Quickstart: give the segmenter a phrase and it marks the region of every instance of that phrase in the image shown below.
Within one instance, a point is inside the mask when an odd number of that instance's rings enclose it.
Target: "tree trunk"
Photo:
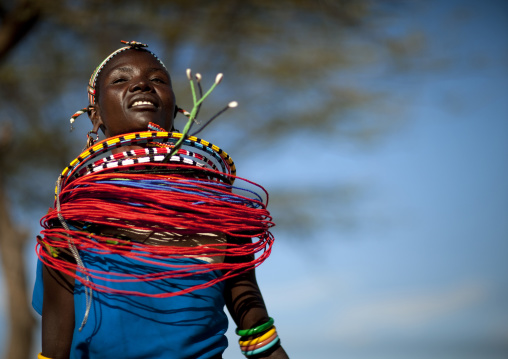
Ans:
[[[6,191],[5,180],[1,172],[0,175],[0,261],[2,265],[2,272],[5,279],[5,290],[2,294],[7,300],[7,309],[9,321],[8,338],[6,348],[3,353],[5,358],[14,359],[28,359],[31,353],[31,346],[35,321],[29,306],[29,295],[27,289],[27,280],[24,250],[29,238],[28,231],[17,227],[12,218]],[[6,125],[0,127],[0,152],[5,153],[12,141],[11,131]]]
[[[15,226],[9,213],[5,189],[6,188],[0,187],[0,252],[2,267],[2,271],[5,279],[6,289],[4,296],[7,297],[7,307],[9,322],[9,338],[7,342],[7,348],[4,352],[4,357],[11,359],[26,359],[30,357],[33,332],[35,324],[29,305],[29,296],[27,290],[26,270],[24,254],[24,249],[29,237],[27,231],[21,230]]]

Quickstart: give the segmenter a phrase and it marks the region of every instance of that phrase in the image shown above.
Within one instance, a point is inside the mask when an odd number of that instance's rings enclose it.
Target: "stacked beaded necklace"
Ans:
[[[42,230],[38,240],[38,256],[45,265],[72,276],[88,288],[91,302],[91,290],[112,293],[166,298],[211,286],[218,282],[243,273],[261,264],[270,255],[273,237],[269,230],[274,224],[267,208],[268,194],[260,185],[234,175],[236,166],[230,156],[218,147],[202,139],[192,137],[186,138],[177,153],[166,159],[181,134],[148,131],[123,135],[101,141],[81,154],[64,169],[57,182],[54,209],[41,219]],[[91,233],[90,228],[102,228],[106,226],[162,234],[170,232],[190,236],[200,233],[213,233],[228,236],[227,244],[221,243],[184,247],[168,243],[162,246],[139,243],[128,238],[107,236],[101,233]],[[211,271],[222,271],[222,275],[208,282],[175,291],[162,290],[157,293],[146,293],[117,290],[104,285],[97,285],[93,279],[120,281],[153,281],[170,278],[181,278]],[[146,261],[159,264],[160,271],[129,275],[123,271],[89,271],[80,259],[83,252],[103,255],[120,254],[142,264]],[[225,261],[198,264],[183,264],[176,270],[163,262],[164,258],[214,257],[225,256]],[[155,145],[115,154],[108,154],[114,149],[125,145]],[[227,261],[228,257],[246,256],[249,261]],[[76,262],[60,253],[70,250]],[[242,182],[243,186],[233,185],[235,180]],[[240,238],[255,239],[246,242]]]

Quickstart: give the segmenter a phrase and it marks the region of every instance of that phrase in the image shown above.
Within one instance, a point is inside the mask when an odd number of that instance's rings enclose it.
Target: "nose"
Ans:
[[[140,78],[136,78],[132,83],[129,89],[132,92],[138,92],[136,91],[145,92],[151,92],[154,88],[152,83],[147,78],[141,77]]]

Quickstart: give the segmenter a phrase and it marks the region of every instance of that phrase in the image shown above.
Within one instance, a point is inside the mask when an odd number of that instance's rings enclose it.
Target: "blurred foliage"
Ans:
[[[70,134],[68,118],[78,109],[86,106],[86,84],[93,69],[108,53],[120,46],[119,39],[144,41],[160,56],[171,71],[179,105],[185,107],[191,102],[183,71],[188,67],[203,74],[204,82],[211,82],[217,72],[225,73],[225,80],[214,94],[210,104],[205,104],[202,119],[232,100],[238,100],[240,107],[222,117],[202,135],[231,152],[255,153],[257,148],[276,142],[300,132],[364,140],[384,134],[392,124],[376,118],[363,118],[351,114],[363,106],[375,106],[381,111],[384,94],[347,81],[341,82],[341,74],[374,64],[381,54],[396,65],[421,50],[423,40],[413,34],[385,35],[380,24],[389,19],[394,10],[404,5],[394,1],[372,2],[365,0],[280,0],[209,1],[203,0],[141,0],[20,0],[2,2],[0,9],[0,127],[11,126],[12,139],[0,156],[0,171],[11,196],[16,202],[37,210],[40,203],[50,204],[52,183],[60,171],[82,148],[89,125],[86,118],[78,118],[77,130]],[[18,25],[31,16],[24,31],[18,31],[19,41],[2,42],[13,23]],[[302,213],[298,216],[309,216],[313,213]]]
[[[275,219],[277,226],[283,229],[286,236],[291,238],[304,240],[315,239],[316,234],[315,231],[316,226],[321,228],[321,233],[327,233],[323,230],[327,227],[333,227],[336,233],[350,230],[357,227],[355,205],[365,192],[363,187],[352,184],[342,184],[334,183],[329,187],[318,187],[313,189],[313,191],[301,191],[297,192],[289,190],[278,190],[275,197],[276,201],[270,203],[270,212]],[[324,207],[326,210],[316,210]]]
[[[82,149],[90,123],[85,117],[77,119],[74,133],[69,133],[69,118],[77,110],[87,106],[86,84],[93,70],[107,55],[120,46],[119,40],[135,40],[148,43],[170,69],[179,107],[190,107],[190,95],[184,74],[187,67],[202,74],[205,89],[219,71],[225,74],[225,80],[203,107],[201,118],[206,118],[232,100],[237,100],[241,107],[227,113],[206,130],[202,136],[225,149],[235,158],[260,155],[269,146],[279,146],[294,137],[303,138],[294,156],[309,148],[305,140],[312,136],[337,142],[350,140],[369,141],[386,133],[394,124],[394,116],[362,116],[357,109],[370,108],[370,114],[393,110],[382,89],[374,90],[350,74],[369,67],[378,73],[409,68],[414,57],[424,48],[425,40],[420,34],[390,29],[390,23],[408,3],[392,0],[374,1],[362,0],[142,0],[0,0],[0,217],[3,221],[0,227],[5,281],[8,287],[10,331],[6,358],[27,358],[33,323],[32,318],[19,316],[27,313],[26,268],[22,260],[23,246],[30,239],[25,228],[36,228],[37,219],[52,205],[54,182],[61,171]],[[353,226],[350,208],[362,189],[354,185],[335,183],[326,173],[320,172],[329,184],[325,187],[282,184],[272,196],[270,202],[278,229],[292,236],[315,240],[313,229],[326,222],[342,229]],[[317,210],[324,202],[327,206],[326,214]],[[302,171],[315,170],[312,166],[302,164]]]

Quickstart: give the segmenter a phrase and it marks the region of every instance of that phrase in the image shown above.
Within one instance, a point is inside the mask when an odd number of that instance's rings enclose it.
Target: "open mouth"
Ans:
[[[142,100],[144,101],[139,100],[141,101],[136,101],[132,104],[131,108],[145,106],[153,107],[155,108],[157,107],[154,103],[150,101],[148,101]]]

